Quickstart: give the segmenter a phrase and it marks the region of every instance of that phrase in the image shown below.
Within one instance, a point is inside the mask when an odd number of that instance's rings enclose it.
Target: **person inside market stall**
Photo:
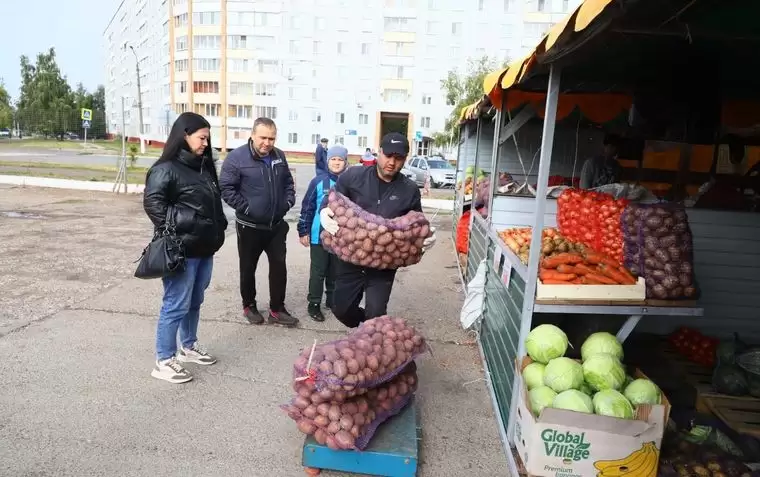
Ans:
[[[320,218],[317,212],[329,190],[334,186],[339,176],[346,170],[348,162],[348,151],[344,146],[337,144],[328,149],[327,154],[328,173],[319,173],[313,178],[308,187],[302,202],[300,218],[297,226],[300,243],[305,247],[310,247],[310,271],[307,300],[308,304],[307,312],[314,321],[323,322],[325,318],[320,306],[323,293],[326,299],[325,303],[328,308],[332,307],[335,284],[334,269],[335,257],[322,247],[320,236],[321,229]]]
[[[609,134],[604,137],[604,143],[603,154],[586,160],[582,168],[580,180],[580,188],[585,189],[591,189],[619,182],[621,173],[621,165],[617,162],[620,143],[620,139],[617,135]]]
[[[421,197],[419,190],[415,183],[400,173],[409,153],[410,147],[407,138],[399,133],[388,133],[382,139],[376,166],[351,168],[339,176],[334,189],[364,210],[387,219],[403,216],[411,211],[422,212]],[[354,265],[334,257],[336,266],[334,299],[331,309],[338,320],[349,328],[357,327],[363,321],[386,314],[387,307],[396,273],[394,269],[376,269]],[[320,222],[326,232],[334,236],[340,228],[325,198],[320,213]],[[430,249],[436,242],[435,228],[431,227],[432,236],[424,240],[422,249],[423,253]],[[359,306],[364,294],[365,308]]]

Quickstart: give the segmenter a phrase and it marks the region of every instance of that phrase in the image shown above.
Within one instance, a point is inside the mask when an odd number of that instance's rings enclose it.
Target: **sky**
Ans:
[[[94,90],[105,79],[103,32],[121,0],[69,0],[63,3],[58,0],[0,0],[1,5],[0,12],[4,40],[0,45],[0,76],[13,100],[18,99],[20,83],[20,55],[27,55],[33,64],[38,53],[45,51],[51,46],[55,47],[58,64],[62,74],[68,77],[68,81],[72,88],[81,81],[88,90]]]

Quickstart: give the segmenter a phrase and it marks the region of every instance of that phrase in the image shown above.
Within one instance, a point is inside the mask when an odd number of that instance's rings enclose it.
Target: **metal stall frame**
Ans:
[[[582,314],[600,314],[628,316],[616,335],[619,341],[625,341],[643,316],[702,316],[703,310],[697,307],[679,307],[616,305],[561,305],[537,304],[535,298],[541,247],[531,247],[527,266],[501,241],[493,227],[489,208],[488,220],[473,216],[470,234],[470,243],[482,241],[483,259],[489,259],[486,291],[483,314],[478,326],[478,343],[505,453],[512,473],[517,476],[518,463],[512,451],[515,432],[515,422],[520,376],[515,370],[515,360],[525,355],[524,342],[531,329],[534,313]],[[555,135],[556,115],[560,91],[561,69],[551,64],[546,98],[535,202],[535,214],[532,229],[531,243],[541,243],[541,235],[544,228],[549,174]],[[502,128],[501,123],[506,102],[503,96],[502,107],[497,114],[491,165],[492,175],[497,173],[501,146],[535,115],[535,111],[525,108]],[[491,310],[488,293],[504,294],[504,299],[493,300],[498,304],[499,300],[512,307],[519,319],[519,324],[512,322],[512,334],[503,321],[505,313],[496,306]],[[489,360],[487,347],[503,347],[502,354]],[[494,320],[492,334],[505,333],[510,338],[505,341],[502,336],[489,336],[489,319]],[[496,198],[496,182],[492,180],[489,206]],[[522,290],[513,286],[518,280],[524,284]],[[510,296],[514,289],[520,296]],[[505,272],[509,285],[505,285]],[[504,259],[497,263],[495,258]]]

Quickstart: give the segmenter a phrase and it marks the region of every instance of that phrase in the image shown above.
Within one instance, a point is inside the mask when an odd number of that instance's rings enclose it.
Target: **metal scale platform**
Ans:
[[[303,447],[302,462],[308,474],[315,475],[320,470],[331,470],[386,477],[415,477],[417,471],[420,434],[419,416],[414,399],[399,414],[380,425],[365,451],[336,451],[317,443],[312,436],[307,436]]]

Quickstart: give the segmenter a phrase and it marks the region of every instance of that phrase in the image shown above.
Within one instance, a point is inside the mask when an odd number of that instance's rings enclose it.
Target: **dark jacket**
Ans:
[[[321,205],[332,187],[334,186],[339,176],[330,172],[318,174],[313,178],[308,187],[302,202],[300,216],[297,228],[299,237],[310,236],[310,243],[316,245],[322,242],[319,237],[321,227],[319,214],[317,212],[321,209]]]
[[[413,210],[422,212],[420,191],[416,184],[402,174],[397,174],[394,180],[390,183],[381,197],[379,192],[381,180],[378,176],[376,167],[350,167],[340,175],[335,185],[334,189],[342,194],[355,203],[364,210],[373,214],[389,219],[400,217]],[[327,204],[327,198],[324,199],[323,206]]]
[[[327,149],[319,143],[315,152],[315,165],[317,174],[322,173],[328,173],[327,162]]]
[[[199,258],[212,256],[221,248],[225,240],[225,230],[228,224],[223,211],[216,170],[212,161],[195,155],[187,151],[181,151],[178,159],[155,163],[147,173],[143,202],[145,211],[156,228],[161,227],[165,224],[169,210],[174,223],[177,235],[184,244],[186,256]]]
[[[295,203],[295,190],[294,181],[284,154],[281,150],[274,148],[269,155],[269,162],[256,153],[249,140],[248,144],[232,150],[223,162],[220,179],[221,194],[225,202],[236,211],[236,219],[238,223],[255,228],[270,229],[282,220],[286,214]]]

